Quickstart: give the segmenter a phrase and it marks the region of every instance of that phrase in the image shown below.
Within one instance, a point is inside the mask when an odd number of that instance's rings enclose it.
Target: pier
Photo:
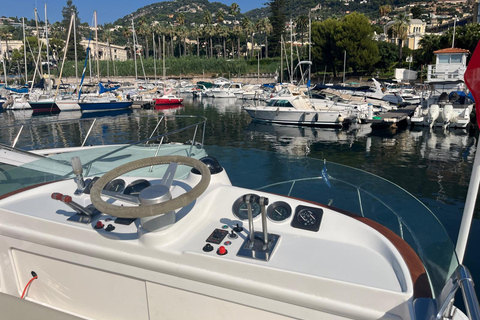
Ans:
[[[366,123],[371,123],[371,127],[383,127],[398,126],[406,123],[408,117],[412,115],[417,107],[416,103],[415,105],[408,105],[404,107],[399,108],[396,110],[392,110],[381,114],[377,116],[372,117],[372,119],[366,119]]]

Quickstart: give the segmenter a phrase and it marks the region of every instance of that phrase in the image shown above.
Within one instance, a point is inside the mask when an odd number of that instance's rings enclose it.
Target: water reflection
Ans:
[[[299,126],[293,126],[274,124],[268,124],[252,121],[244,131],[252,137],[260,138],[271,143],[273,149],[278,152],[294,155],[308,155],[311,151],[311,146],[313,143],[344,144],[351,146],[357,138],[368,136],[371,132],[371,127],[368,125],[355,125],[346,130],[334,128],[323,128]]]

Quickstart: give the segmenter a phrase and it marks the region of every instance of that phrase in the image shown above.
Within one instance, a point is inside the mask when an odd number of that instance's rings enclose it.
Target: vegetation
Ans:
[[[393,72],[394,67],[404,67],[406,56],[413,55],[412,69],[418,69],[433,62],[433,51],[451,46],[453,30],[449,30],[442,35],[426,35],[420,43],[421,48],[413,52],[404,46],[409,22],[407,12],[397,12],[399,6],[410,1],[376,1],[362,4],[361,10],[353,11],[361,4],[349,1],[349,7],[340,1],[327,0],[320,5],[314,0],[269,0],[266,7],[243,14],[239,5],[233,2],[231,6],[205,0],[178,0],[154,3],[110,24],[101,25],[97,33],[100,41],[125,46],[130,61],[109,63],[110,75],[133,76],[135,72],[133,58],[135,52],[137,60],[143,62],[146,75],[150,77],[154,76],[153,61],[157,61],[157,76],[161,74],[158,69],[162,64],[160,58],[166,57],[167,75],[176,76],[196,74],[231,75],[257,72],[257,59],[260,59],[260,72],[277,72],[280,64],[281,41],[283,37],[284,70],[289,70],[290,56],[293,55],[295,62],[308,59],[308,28],[310,17],[312,21],[312,57],[314,71],[324,71],[325,67],[336,76],[343,67],[344,54],[346,53],[347,72],[362,74]],[[81,38],[93,38],[91,28],[78,18],[78,11],[72,0],[66,0],[66,6],[62,9],[63,20],[51,25],[49,36],[49,51],[56,63],[60,65],[72,12],[76,15],[78,61],[83,61],[86,51],[78,44]],[[477,24],[456,27],[455,46],[473,51],[480,36],[480,28]],[[44,46],[40,51],[37,37],[27,37],[27,69],[34,70],[39,50],[42,54],[41,60],[45,61]],[[9,72],[24,73],[23,47],[6,56]],[[22,27],[7,24],[0,27],[0,37],[8,41],[23,39]],[[74,43],[72,34],[67,51],[67,63],[63,74],[68,77],[73,71]],[[397,17],[388,28],[388,42],[374,41],[374,32],[383,33],[383,26],[394,13]],[[425,18],[426,7],[416,5],[409,9],[415,18]],[[294,22],[292,38],[298,46],[292,47],[290,43],[290,28],[286,28],[288,16]],[[103,61],[101,68],[102,77],[107,76],[107,62]],[[377,24],[373,26],[369,20],[377,16]],[[27,24],[36,25],[35,21],[27,20]],[[371,3],[377,6],[368,12]],[[354,13],[345,14],[347,9]],[[314,7],[320,10],[309,11]],[[39,26],[45,23],[38,21]],[[17,22],[17,17],[11,20]]]

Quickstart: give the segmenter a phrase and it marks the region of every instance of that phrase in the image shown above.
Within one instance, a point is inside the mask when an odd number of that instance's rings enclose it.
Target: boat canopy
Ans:
[[[14,88],[5,86],[5,90],[6,89],[13,92],[18,93],[28,93],[28,88],[25,87],[21,88]]]
[[[113,91],[118,89],[119,87],[120,89],[120,85],[110,88],[106,88],[101,84],[103,83],[100,83],[98,84],[99,88],[99,93],[101,94],[107,92]]]
[[[344,90],[357,91],[368,92],[372,91],[370,87],[368,86],[363,86],[355,87],[336,85],[329,85],[317,84],[316,86],[311,89],[312,90],[322,90],[327,89]]]

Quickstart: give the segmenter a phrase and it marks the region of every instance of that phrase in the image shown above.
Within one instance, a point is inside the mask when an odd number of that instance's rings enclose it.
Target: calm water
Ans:
[[[131,130],[131,122],[127,121],[129,114],[154,114],[158,113],[200,115],[204,116],[208,119],[205,135],[205,144],[209,153],[209,146],[230,147],[247,150],[258,150],[271,151],[270,155],[278,153],[294,156],[300,163],[307,157],[316,158],[351,166],[373,173],[397,184],[411,193],[427,205],[444,225],[452,240],[456,241],[476,148],[476,137],[464,131],[449,131],[408,128],[373,130],[367,124],[343,130],[316,128],[303,128],[253,123],[247,113],[241,110],[242,101],[226,99],[195,99],[187,97],[182,107],[164,110],[133,110],[113,117],[107,113],[103,116],[114,124],[123,126],[126,132]],[[26,122],[36,122],[85,117],[79,112],[63,112],[57,115],[33,116],[31,111],[0,112],[0,123],[1,127]],[[476,209],[464,264],[472,271],[474,279],[480,282],[480,262],[477,253],[480,249],[480,210]],[[229,172],[233,184],[243,184],[248,177],[244,172]],[[239,164],[246,163],[250,166],[255,166],[255,159],[234,159]],[[4,141],[12,138],[3,136],[0,140]],[[264,181],[260,186],[267,185],[270,181]],[[480,290],[477,285],[477,295]]]

